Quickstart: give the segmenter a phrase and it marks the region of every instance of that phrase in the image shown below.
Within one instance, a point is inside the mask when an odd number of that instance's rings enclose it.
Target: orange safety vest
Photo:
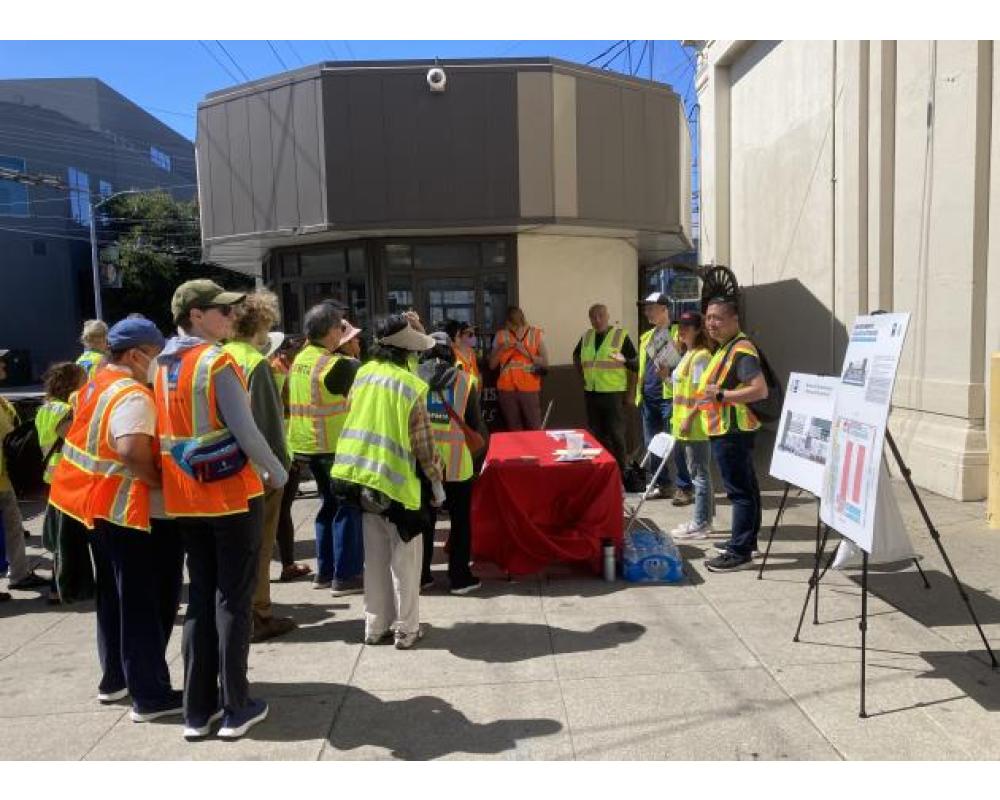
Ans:
[[[134,394],[145,394],[152,400],[152,392],[129,376],[113,369],[99,367],[92,380],[76,395],[74,418],[64,442],[62,457],[53,473],[49,502],[57,508],[92,529],[97,518],[118,526],[145,531],[150,530],[149,488],[146,483],[132,475],[109,440],[109,423],[114,409],[127,397]],[[158,456],[158,446],[154,438],[154,456]]]
[[[541,388],[541,377],[532,371],[533,361],[514,347],[519,339],[508,327],[496,333],[496,340],[501,346],[497,390],[504,391],[538,392]],[[541,329],[529,325],[524,338],[519,341],[532,356],[537,357],[540,351],[542,335]]]
[[[219,345],[203,344],[188,349],[171,365],[161,363],[158,367],[154,389],[158,415],[157,425],[162,455],[164,509],[169,516],[188,517],[221,516],[245,512],[249,509],[249,500],[263,494],[263,484],[249,461],[237,474],[213,482],[200,482],[179,466],[171,449],[192,442],[208,444],[231,435],[218,415],[213,377],[228,366],[246,388],[246,383],[235,359]]]
[[[480,380],[480,372],[476,355],[474,352],[469,356],[465,356],[458,346],[453,345],[453,351],[456,361],[456,366],[463,371],[476,380]]]
[[[719,403],[713,398],[703,398],[698,405],[704,416],[705,430],[710,437],[725,435],[730,431],[734,411],[737,429],[742,432],[752,432],[758,430],[762,425],[747,404],[726,401]],[[720,348],[713,356],[699,385],[699,389],[711,384],[723,386],[736,361],[737,355],[744,354],[759,358],[758,351],[741,331],[729,344]],[[735,388],[743,388],[742,383]]]

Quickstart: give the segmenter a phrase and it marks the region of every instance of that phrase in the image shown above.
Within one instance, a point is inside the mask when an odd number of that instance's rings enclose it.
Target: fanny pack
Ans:
[[[220,481],[238,474],[248,463],[247,457],[238,444],[235,438],[230,434],[219,440],[208,444],[200,444],[194,441],[176,445],[170,450],[175,461],[190,477],[201,483],[210,483]]]

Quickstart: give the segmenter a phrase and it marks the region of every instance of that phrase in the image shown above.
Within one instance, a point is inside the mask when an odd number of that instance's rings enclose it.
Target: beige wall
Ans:
[[[1000,349],[1000,137],[996,50],[990,42],[712,42],[703,50],[699,100],[702,104],[702,263],[727,263],[747,290],[747,321],[780,371],[838,372],[846,342],[845,329],[857,314],[880,307],[911,313],[911,328],[901,363],[890,426],[921,485],[954,498],[981,499],[986,492],[985,368],[990,352]],[[728,130],[720,130],[719,97],[729,97]],[[711,212],[728,205],[728,215]]]
[[[529,322],[544,329],[551,365],[571,365],[573,348],[589,325],[587,310],[593,303],[607,304],[612,322],[625,325],[633,339],[637,334],[638,259],[635,247],[627,240],[601,237],[522,233],[518,237],[518,297]]]

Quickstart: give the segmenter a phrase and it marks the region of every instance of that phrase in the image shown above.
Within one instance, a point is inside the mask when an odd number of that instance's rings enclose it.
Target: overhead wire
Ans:
[[[597,55],[586,62],[586,65],[591,65],[602,58],[613,50],[621,44],[623,40],[618,40],[613,44],[609,47]]]
[[[215,42],[240,73],[247,82],[251,80],[247,74],[242,68],[230,52],[220,40],[215,40]]]
[[[280,55],[271,40],[265,40],[266,43],[283,69],[287,71],[288,67],[284,60]]]
[[[285,40],[285,43],[288,48],[297,59],[299,61],[300,65],[305,66],[305,62],[300,55],[293,45],[291,41]]]
[[[234,83],[239,83],[240,81],[224,63],[217,57],[203,40],[198,40],[199,43],[205,51],[219,67],[227,73]]]

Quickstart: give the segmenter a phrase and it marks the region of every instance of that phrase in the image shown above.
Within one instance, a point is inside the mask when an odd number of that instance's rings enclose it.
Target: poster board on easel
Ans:
[[[824,473],[820,512],[822,520],[867,553],[872,554],[880,489],[885,483],[879,480],[885,434],[898,365],[909,322],[908,312],[858,316],[854,322],[839,383],[836,389],[830,441],[830,451]]]
[[[838,378],[793,372],[789,376],[769,472],[773,477],[809,492],[817,497],[821,496],[829,446]]]

